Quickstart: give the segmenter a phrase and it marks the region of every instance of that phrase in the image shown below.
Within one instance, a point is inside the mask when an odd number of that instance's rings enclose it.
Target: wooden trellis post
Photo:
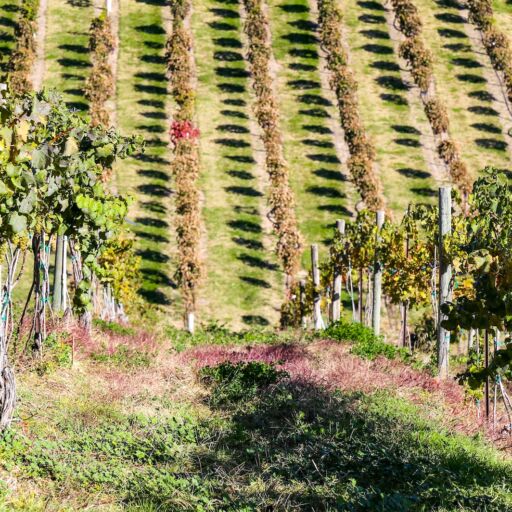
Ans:
[[[195,313],[193,312],[189,312],[188,311],[186,321],[187,319],[187,330],[190,334],[194,334],[195,330]]]
[[[335,322],[339,320],[341,315],[341,302],[342,280],[342,275],[340,270],[337,266],[334,269],[333,296],[332,303],[332,321]],[[345,231],[345,220],[339,219],[336,224],[337,230],[343,237]]]
[[[474,347],[475,331],[472,327],[469,331],[468,336],[468,354]]]
[[[438,333],[437,344],[438,366],[439,376],[444,379],[448,377],[449,367],[450,332],[441,326],[442,321],[446,318],[441,311],[441,306],[451,299],[451,288],[452,268],[450,262],[446,261],[446,256],[444,252],[444,241],[447,235],[451,234],[451,187],[441,187],[439,190],[439,259],[440,265],[438,315]]]
[[[376,251],[374,264],[373,277],[372,315],[372,326],[376,335],[380,335],[381,306],[382,292],[382,266],[379,260],[378,252]],[[379,233],[384,222],[385,214],[384,210],[378,210],[376,213],[377,235],[377,242],[379,241],[380,235]]]
[[[62,274],[61,306],[63,311],[66,312],[68,305],[67,301],[68,299],[67,271],[67,257],[68,237],[64,235],[63,239],[62,250]]]
[[[401,346],[404,348],[408,348],[412,350],[410,339],[409,340],[407,334],[408,315],[409,301],[405,300],[402,304],[402,333]],[[405,244],[405,257],[407,261],[409,257],[409,234],[407,233]],[[411,214],[410,213],[410,204],[407,210],[407,215]]]
[[[58,313],[62,311],[62,265],[63,264],[62,257],[62,249],[63,237],[62,235],[58,235],[56,244],[55,259],[54,279],[53,292],[53,310]]]
[[[53,292],[53,308],[54,312],[64,312],[67,307],[67,237],[62,235],[57,236],[55,259],[54,279]]]
[[[320,284],[320,274],[318,264],[318,247],[316,243],[311,246],[311,252],[312,274],[314,291],[313,294],[313,306],[314,326],[315,330],[320,330],[324,328],[324,325],[321,313],[321,306],[320,302],[321,298],[319,290]]]
[[[300,311],[301,325],[304,330],[307,326],[306,317],[305,313],[306,307],[305,301],[306,301],[305,295],[306,293],[306,282],[305,280],[301,280],[299,284],[300,288]]]
[[[488,374],[485,380],[484,392],[485,410],[486,420],[489,420],[490,408],[490,382]],[[489,366],[489,334],[486,328],[484,336],[484,364],[486,371]]]

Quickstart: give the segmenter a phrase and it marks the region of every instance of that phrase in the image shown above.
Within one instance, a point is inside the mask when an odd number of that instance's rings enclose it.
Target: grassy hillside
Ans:
[[[246,56],[248,48],[243,31],[242,9],[239,1],[195,0],[191,21],[197,76],[197,123],[200,130],[202,233],[200,250],[205,274],[198,296],[198,316],[201,321],[215,319],[237,326],[275,324],[283,296],[283,276],[274,253],[276,240],[268,220],[267,187],[264,150],[252,108],[254,99]],[[181,318],[180,298],[174,280],[176,255],[173,213],[172,153],[167,132],[172,118],[166,73],[165,45],[170,27],[170,9],[165,1],[122,0],[113,15],[119,18],[119,46],[116,107],[118,128],[124,133],[140,133],[146,140],[146,152],[117,167],[113,184],[119,192],[134,195],[129,218],[143,262],[144,282],[140,291],[144,300],[169,312],[177,323]],[[285,152],[300,230],[304,238],[303,269],[309,268],[309,244],[326,242],[337,218],[350,218],[360,196],[350,182],[346,162],[349,155],[343,139],[338,109],[323,65],[316,17],[318,8],[314,0],[279,0],[267,3],[272,52],[275,59],[271,72],[279,107]],[[377,153],[377,168],[389,210],[399,217],[409,202],[434,202],[438,185],[447,181],[446,172],[435,162],[432,133],[423,112],[418,93],[397,55],[400,35],[393,29],[391,7],[383,3],[351,0],[339,5],[343,13],[343,40],[357,84],[360,115]],[[509,170],[511,137],[502,128],[511,124],[512,113],[496,110],[496,86],[489,82],[492,72],[467,23],[467,13],[458,2],[415,0],[423,23],[425,44],[433,51],[436,88],[448,106],[451,131],[474,178],[486,164]],[[88,110],[83,93],[84,81],[91,69],[88,48],[88,26],[101,5],[86,1],[48,0],[45,47],[46,65],[45,86],[59,88],[73,108]],[[18,3],[6,1],[0,4],[0,35],[3,68],[13,45]],[[505,32],[512,18],[510,1],[494,0],[497,23]]]
[[[79,110],[87,110],[88,106],[83,94],[84,82],[90,71],[90,64],[88,43],[89,39],[88,35],[89,27],[94,15],[93,9],[90,3],[86,1],[67,2],[66,0],[59,0],[48,3],[46,22],[47,28],[45,47],[46,65],[45,69],[44,86],[57,89],[61,91],[69,106]]]

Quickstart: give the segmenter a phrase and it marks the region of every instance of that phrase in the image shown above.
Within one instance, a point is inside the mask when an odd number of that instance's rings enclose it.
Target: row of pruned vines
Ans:
[[[85,86],[84,94],[90,103],[89,108],[92,124],[97,125],[101,124],[107,128],[110,124],[110,117],[106,102],[113,96],[115,89],[113,71],[110,63],[110,59],[116,47],[116,38],[113,32],[111,20],[106,14],[103,14],[93,20],[90,27],[90,32],[89,47],[92,64],[91,72],[86,81]]]
[[[366,207],[374,211],[382,208],[385,202],[380,181],[375,171],[375,165],[376,151],[366,132],[360,116],[357,95],[357,83],[349,66],[347,53],[343,47],[342,28],[342,14],[335,0],[318,0],[321,45],[326,54],[327,67],[330,74],[330,85],[336,96],[346,143],[351,154],[347,164],[353,181],[362,198]]]
[[[202,272],[200,257],[200,238],[201,234],[200,217],[200,200],[197,182],[200,170],[198,142],[199,131],[195,124],[196,97],[195,86],[195,66],[193,52],[192,34],[187,25],[191,7],[189,0],[175,0],[171,3],[172,21],[172,32],[167,42],[167,62],[171,93],[176,105],[170,133],[174,156],[171,166],[175,187],[174,199],[176,214],[176,230],[178,250],[178,266],[176,278],[180,286],[189,330],[193,330],[193,317],[195,313],[198,287]]]
[[[512,401],[503,382],[512,378],[512,186],[507,175],[491,168],[485,168],[465,200],[458,191],[451,191],[452,201],[443,202],[441,193],[439,206],[411,205],[400,221],[385,220],[381,227],[377,227],[375,214],[367,210],[360,211],[355,219],[335,231],[328,256],[319,267],[320,278],[316,283],[311,275],[294,289],[290,318],[298,325],[307,325],[309,316],[315,315],[313,305],[319,299],[323,313],[334,322],[332,302],[344,300],[350,307],[342,314],[369,326],[374,315],[372,295],[378,289],[382,296],[388,324],[387,335],[394,338],[399,333],[398,344],[409,350],[430,353],[442,376],[448,376],[449,356],[445,362],[446,373],[442,373],[439,346],[446,345],[448,356],[450,343],[458,342],[459,370],[458,377],[479,400],[484,389],[489,414],[490,390],[494,384],[494,407],[499,396],[508,422],[512,425]],[[440,275],[448,276],[448,287],[443,291]],[[440,220],[448,212],[451,220]],[[336,290],[336,276],[342,277]],[[442,221],[449,230],[441,230]],[[377,271],[380,279],[376,285]]]
[[[287,295],[293,284],[293,279],[299,268],[302,249],[302,238],[299,230],[296,216],[294,195],[289,182],[289,166],[284,155],[282,133],[280,127],[279,106],[274,92],[272,76],[270,70],[272,55],[270,40],[269,22],[261,0],[244,0],[246,16],[244,29],[248,40],[247,57],[249,61],[255,98],[253,108],[256,119],[261,129],[261,136],[265,150],[266,171],[269,177],[269,203],[270,211],[268,215],[277,238],[276,252],[282,264],[286,278],[286,291]]]
[[[39,7],[39,0],[24,0],[20,9],[20,15],[17,21],[15,31],[16,46],[9,59],[7,66],[7,80],[12,91],[17,94],[22,94],[32,90],[32,71],[36,59],[37,49],[37,41],[36,37],[37,23],[37,18]]]
[[[59,236],[68,241],[72,269],[71,306],[66,313],[76,315],[84,329],[90,330],[94,296],[94,280],[98,279],[111,287],[115,302],[134,300],[125,290],[127,278],[132,287],[137,281],[137,263],[129,246],[123,246],[123,254],[112,255],[118,238],[120,242],[129,200],[108,192],[101,179],[105,168],[110,168],[116,159],[131,156],[141,145],[137,138],[121,136],[114,131],[92,126],[82,116],[69,110],[58,94],[43,92],[14,96],[5,90],[0,97],[0,253],[2,259],[0,276],[1,302],[0,325],[0,428],[5,428],[11,421],[15,398],[14,381],[9,356],[25,353],[42,356],[45,344],[48,319],[57,321],[59,317],[52,307],[50,279],[50,262],[55,240]],[[23,305],[13,304],[13,291],[25,272],[31,273],[31,285]],[[65,254],[56,253],[55,284],[66,273]],[[24,263],[30,251],[34,262],[29,268]],[[131,274],[125,272],[119,262],[133,266]],[[68,295],[64,278],[64,297]]]
[[[397,28],[403,35],[405,39],[400,43],[399,52],[400,57],[406,61],[415,84],[419,88],[424,110],[431,126],[435,138],[438,155],[445,165],[453,182],[459,189],[464,197],[468,196],[471,186],[471,179],[466,165],[461,158],[460,151],[450,134],[449,120],[446,107],[444,103],[436,92],[433,65],[433,56],[430,50],[426,47],[422,37],[422,23],[416,7],[411,0],[391,0],[395,18],[395,24]]]
[[[512,105],[512,49],[510,40],[507,34],[497,28],[495,23],[492,2],[489,0],[468,0],[469,15],[469,19],[478,29],[481,33],[482,38],[482,42],[491,61],[493,67],[503,81],[506,97],[510,105]]]

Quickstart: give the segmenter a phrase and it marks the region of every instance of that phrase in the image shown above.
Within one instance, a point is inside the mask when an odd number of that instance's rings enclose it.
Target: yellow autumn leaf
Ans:
[[[26,142],[28,138],[29,128],[30,130],[30,125],[28,121],[26,120],[21,120],[17,126],[16,127],[16,132],[17,136],[22,142]]]

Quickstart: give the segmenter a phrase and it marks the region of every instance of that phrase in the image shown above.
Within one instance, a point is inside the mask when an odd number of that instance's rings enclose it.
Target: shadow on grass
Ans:
[[[271,285],[265,280],[257,278],[250,276],[240,276],[240,280],[252,286],[260,287],[261,288],[270,289]]]
[[[146,287],[138,290],[138,294],[141,296],[149,303],[156,305],[166,306],[171,304],[170,300],[161,290],[157,289],[151,289]]]
[[[167,0],[136,0],[137,3],[143,3],[149,5],[155,6],[159,6],[163,7],[169,4]]]
[[[489,138],[479,138],[475,140],[476,145],[482,148],[486,149],[490,149],[500,151],[506,151],[508,146],[507,147],[507,142]]]
[[[376,61],[372,63],[371,62],[370,67],[371,67],[378,70],[387,71],[400,72],[400,68],[398,64],[393,62],[383,61]]]
[[[93,3],[89,0],[67,0],[67,3],[74,7],[86,8],[91,6],[92,4]]]
[[[383,93],[378,96],[384,101],[386,101],[394,104],[398,106],[404,106],[408,105],[408,102],[406,98],[397,94],[396,94]]]
[[[254,240],[242,237],[233,237],[232,239],[234,243],[243,247],[254,250],[258,250],[263,251],[264,249],[263,243],[257,240]]]
[[[186,392],[178,410],[165,394],[139,383],[137,400],[155,400],[158,412],[123,415],[109,403],[92,399],[70,409],[68,402],[55,434],[50,437],[26,436],[21,429],[2,437],[0,448],[7,462],[32,479],[36,485],[63,484],[70,490],[92,488],[95,493],[106,491],[123,504],[123,510],[156,511],[222,510],[251,512],[318,511],[375,512],[442,511],[504,512],[510,510],[512,464],[500,458],[479,440],[450,434],[423,417],[420,408],[385,391],[368,395],[327,390],[306,380],[296,381],[276,372],[268,363],[283,360],[305,375],[310,369],[303,347],[275,342],[272,346],[253,347],[256,361],[250,365],[222,365],[203,375],[208,394],[201,409],[189,399],[203,394]],[[246,325],[257,327],[249,335],[262,337],[260,327],[269,325],[265,317],[250,314],[241,318]],[[211,345],[209,352],[198,352],[197,360],[203,357],[223,355],[223,347]],[[127,378],[120,383],[130,387],[130,377],[141,374],[130,366],[125,372],[112,372]],[[154,294],[150,301],[166,303],[166,298],[156,290],[141,290],[142,295]],[[183,374],[172,368],[165,368],[164,383]],[[217,328],[223,339],[230,339],[230,332]],[[97,502],[97,496],[84,494]]]
[[[499,465],[486,458],[487,453],[482,446],[461,437],[448,434],[419,418],[417,408],[384,392],[371,396],[354,393],[332,393],[311,384],[284,381],[274,387],[263,389],[251,396],[236,400],[228,398],[219,405],[211,404],[230,416],[231,426],[217,442],[215,451],[206,458],[212,463],[205,473],[210,476],[212,471],[240,480],[228,499],[232,505],[247,506],[247,510],[314,510],[373,511],[454,510],[492,511],[508,510],[512,469],[509,464]],[[258,481],[258,494],[251,491],[251,483]]]
[[[226,192],[237,195],[241,196],[252,197],[263,197],[263,194],[254,188],[252,187],[242,186],[236,185],[233,185],[225,187]]]
[[[409,178],[417,178],[426,179],[431,177],[431,176],[428,172],[421,170],[409,168],[400,168],[396,170],[400,174]]]
[[[243,315],[242,318],[243,323],[249,326],[254,327],[265,327],[270,325],[270,322],[264,317],[260,315]]]

